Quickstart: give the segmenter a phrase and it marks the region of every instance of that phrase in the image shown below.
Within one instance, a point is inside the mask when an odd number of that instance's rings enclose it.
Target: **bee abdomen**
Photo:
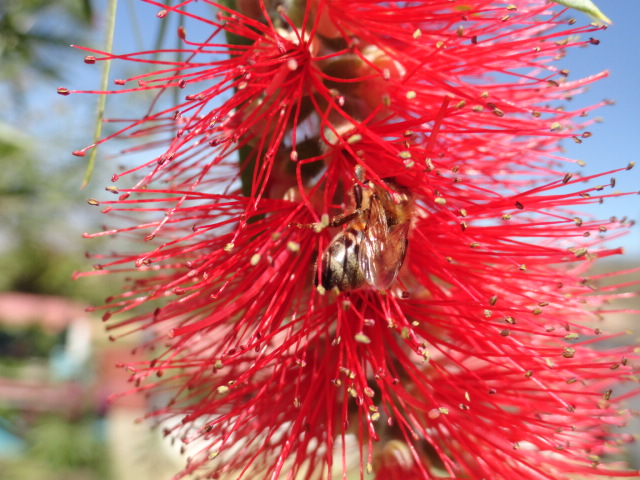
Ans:
[[[337,234],[323,253],[321,261],[321,284],[325,289],[329,290],[335,287],[342,291],[354,290],[363,285],[365,280],[359,264],[358,256],[363,233],[352,228],[348,228],[343,232]]]

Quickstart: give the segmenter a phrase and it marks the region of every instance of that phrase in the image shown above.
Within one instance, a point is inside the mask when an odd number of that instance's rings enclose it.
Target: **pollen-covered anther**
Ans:
[[[351,145],[352,145],[361,141],[362,141],[363,136],[359,133],[354,133],[356,134],[350,135],[347,139],[347,143]]]
[[[425,171],[427,172],[431,172],[434,170],[434,166],[432,161],[431,158],[427,158],[425,161]]]
[[[367,327],[371,327],[375,326],[376,321],[375,318],[368,317],[363,320],[363,325]]]
[[[574,348],[570,347],[566,347],[563,349],[562,356],[563,357],[569,359],[574,357],[576,352]]]
[[[356,374],[349,369],[345,367],[340,367],[339,369],[341,373],[342,373],[347,377],[352,380],[355,379],[356,375]]]
[[[574,249],[573,251],[576,258],[580,258],[584,256],[588,253],[588,249],[586,247],[582,247],[580,248]]]
[[[440,409],[442,408],[436,408],[429,410],[429,412],[427,414],[428,418],[434,420],[440,417],[443,413],[444,412]]]
[[[261,255],[259,253],[255,253],[257,254],[252,255],[249,262],[251,266],[255,266],[259,263],[261,259]]]
[[[316,232],[318,233],[324,228],[328,227],[330,223],[330,218],[328,214],[326,213],[325,213],[321,215],[320,223],[318,224],[317,225],[321,228]]]
[[[427,363],[429,363],[431,358],[431,354],[429,350],[425,348],[424,348],[422,352],[422,356],[423,358],[422,362],[426,364]]]
[[[412,158],[412,155],[410,151],[406,150],[404,151],[402,151],[398,152],[398,157],[404,160],[407,160]]]
[[[358,343],[369,344],[371,343],[371,339],[368,336],[361,332],[358,332],[354,337],[355,339]]]
[[[288,241],[290,242],[287,242],[287,248],[290,252],[294,253],[298,253],[300,250],[300,244],[296,242],[292,241]]]
[[[327,145],[334,147],[340,146],[345,138],[349,138],[356,127],[353,123],[343,119],[342,119],[337,123],[333,123],[331,128],[327,127],[324,128],[322,138]]]

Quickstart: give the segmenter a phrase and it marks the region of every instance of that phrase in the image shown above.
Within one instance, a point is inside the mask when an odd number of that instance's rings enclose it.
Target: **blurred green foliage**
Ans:
[[[53,335],[45,330],[40,324],[32,324],[21,328],[2,328],[0,331],[0,365],[8,360],[18,362],[22,360],[36,357],[39,358],[46,358],[50,356],[54,346],[62,343],[61,334]]]
[[[70,277],[75,270],[87,270],[89,263],[82,252],[89,247],[94,248],[99,242],[88,243],[79,233],[97,229],[96,216],[89,213],[86,200],[92,193],[80,189],[84,164],[69,154],[78,141],[88,141],[91,132],[73,128],[73,122],[81,122],[67,104],[67,110],[62,110],[54,103],[62,98],[57,95],[55,83],[69,74],[67,59],[76,52],[69,48],[69,43],[81,43],[93,35],[94,12],[90,0],[62,0],[55,2],[43,0],[6,0],[0,3],[0,88],[4,94],[0,103],[0,266],[0,291],[17,291],[40,294],[58,295],[92,304],[101,303],[106,295],[99,281],[89,280],[74,283]]]
[[[51,49],[58,47],[69,47],[69,31],[77,32],[76,28],[81,29],[92,21],[93,11],[90,0],[60,0],[53,2],[46,0],[3,0],[0,4],[0,61],[2,65],[0,76],[1,81],[12,81],[16,86],[22,83],[16,80],[30,70],[40,75],[59,77],[60,65],[57,58],[51,55]],[[57,16],[65,19],[62,23],[50,21]]]
[[[108,460],[104,444],[102,440],[101,423],[91,416],[85,416],[75,419],[69,419],[53,415],[40,415],[29,425],[22,425],[20,431],[14,433],[25,441],[26,448],[23,456],[0,460],[0,468],[3,480],[100,480],[109,478]]]
[[[32,147],[36,140],[4,124],[0,124],[0,157],[2,161],[2,174],[0,178],[0,209],[2,216],[0,227],[0,270],[3,274],[0,278],[0,291],[16,291],[64,296],[90,302],[101,302],[105,295],[91,280],[76,282],[71,281],[72,271],[88,269],[88,261],[81,252],[90,245],[79,235],[84,229],[91,228],[86,201],[87,192],[81,191],[77,166],[70,162],[43,162],[36,149]],[[79,211],[88,215],[83,219]]]
[[[52,83],[68,75],[65,62],[70,43],[78,43],[90,36],[94,12],[90,0],[0,0],[0,192],[0,291],[17,291],[81,299],[85,304],[103,301],[105,291],[92,281],[72,282],[72,271],[88,269],[88,262],[82,251],[88,247],[79,233],[96,228],[88,213],[81,213],[89,193],[80,190],[82,167],[70,155],[72,139],[68,119],[55,110],[56,86]],[[34,412],[23,406],[0,402],[1,450],[11,444],[14,448],[0,451],[0,477],[4,480],[100,480],[109,478],[109,468],[101,418],[94,406],[87,406],[73,412],[73,418],[53,412]],[[54,347],[61,343],[60,334],[47,333],[36,323],[23,328],[0,326],[0,355],[3,376],[19,382],[23,375],[7,375],[7,371],[28,372],[46,363]],[[37,380],[28,377],[25,385]],[[11,365],[22,368],[7,369]]]

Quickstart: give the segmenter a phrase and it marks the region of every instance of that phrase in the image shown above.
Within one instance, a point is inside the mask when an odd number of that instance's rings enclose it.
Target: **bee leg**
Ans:
[[[362,208],[363,196],[362,186],[361,185],[356,183],[353,187],[353,197],[355,205],[355,210],[357,211],[361,209]]]
[[[360,211],[356,211],[349,214],[343,215],[339,215],[335,217],[331,220],[327,226],[332,227],[337,227],[349,222],[356,218],[360,215]]]
[[[352,213],[344,215],[339,215],[333,218],[328,224],[318,223],[303,224],[295,222],[288,223],[288,227],[305,228],[317,230],[327,227],[338,227],[353,220],[362,214],[361,212],[357,211]]]
[[[295,227],[298,228],[302,228],[315,229],[318,224],[317,223],[303,224],[296,222],[290,222],[288,225],[289,228]]]

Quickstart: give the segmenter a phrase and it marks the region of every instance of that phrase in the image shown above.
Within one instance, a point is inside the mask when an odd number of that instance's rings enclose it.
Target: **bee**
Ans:
[[[315,282],[328,290],[336,287],[341,291],[355,290],[368,285],[380,291],[388,289],[396,278],[405,258],[412,215],[413,201],[409,191],[399,185],[392,179],[383,179],[384,185],[377,185],[370,181],[365,181],[363,168],[358,166],[355,172],[357,180],[354,184],[352,192],[352,206],[351,210],[333,218],[328,225],[332,227],[347,225],[342,231],[336,234],[322,254],[319,270],[315,276]]]

